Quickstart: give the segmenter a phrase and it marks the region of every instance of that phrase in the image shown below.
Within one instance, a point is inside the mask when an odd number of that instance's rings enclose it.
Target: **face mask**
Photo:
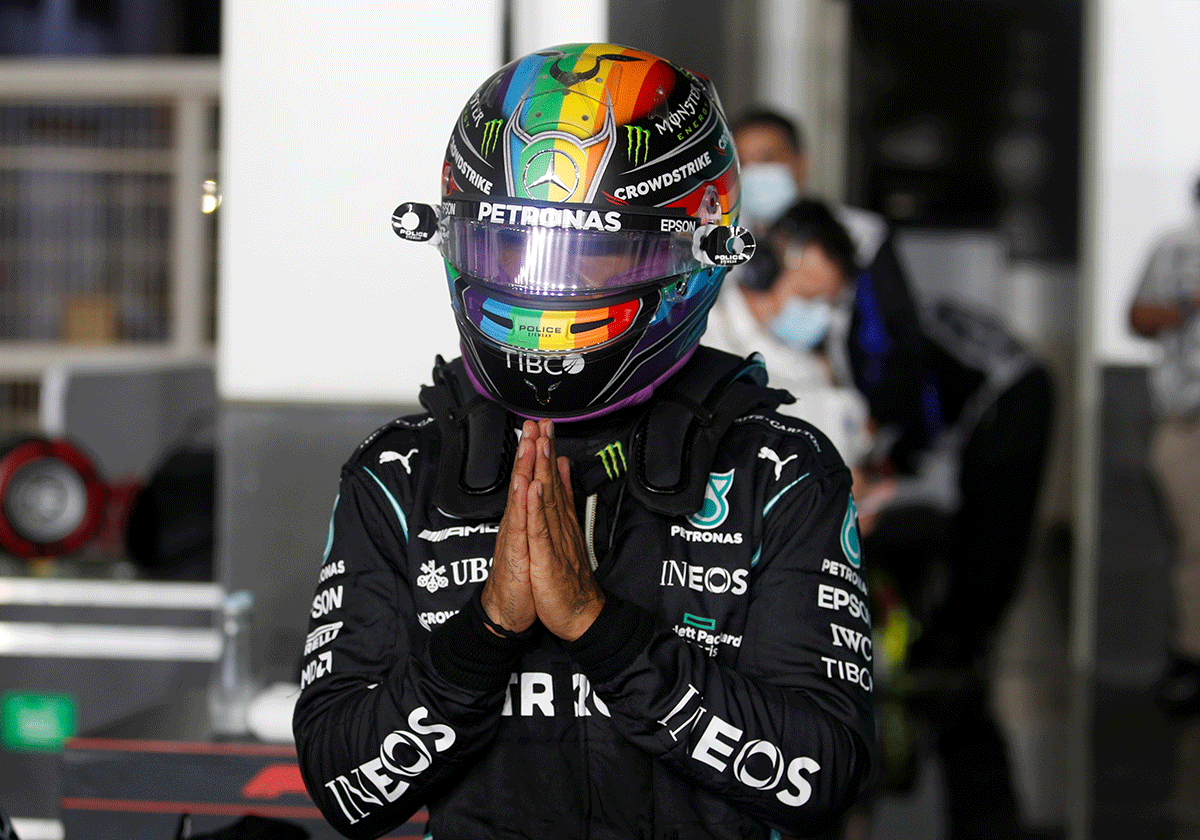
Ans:
[[[833,306],[825,299],[807,299],[791,296],[787,300],[779,312],[768,325],[770,332],[781,342],[796,351],[809,351],[819,345],[829,331],[833,315]]]
[[[762,163],[758,164],[748,164],[741,170],[741,224],[748,226],[768,225],[778,219],[800,196],[790,168],[783,163]]]

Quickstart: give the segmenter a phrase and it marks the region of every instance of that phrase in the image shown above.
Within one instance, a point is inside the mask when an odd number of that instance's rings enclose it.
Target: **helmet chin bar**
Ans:
[[[706,224],[697,227],[693,234],[692,255],[701,266],[732,267],[749,261],[755,252],[756,244],[754,236],[746,227]],[[436,246],[441,242],[440,211],[438,207],[421,203],[407,202],[397,206],[392,215],[392,227],[397,236],[408,241],[423,242]]]

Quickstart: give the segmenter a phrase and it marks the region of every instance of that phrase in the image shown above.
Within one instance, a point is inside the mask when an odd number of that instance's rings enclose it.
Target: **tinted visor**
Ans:
[[[535,296],[602,296],[694,271],[699,265],[691,248],[696,219],[686,216],[641,214],[607,208],[505,204],[471,201],[443,202],[441,251],[448,262],[461,272],[494,289]]]

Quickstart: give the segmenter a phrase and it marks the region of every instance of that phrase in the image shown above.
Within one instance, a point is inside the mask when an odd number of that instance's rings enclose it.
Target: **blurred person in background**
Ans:
[[[848,463],[857,467],[866,456],[872,435],[870,413],[861,394],[849,380],[835,381],[824,355],[811,352],[818,341],[809,334],[836,311],[822,312],[821,305],[803,307],[794,298],[762,329],[763,308],[760,300],[752,313],[750,291],[775,277],[780,268],[770,248],[746,265],[732,270],[731,277],[739,282],[726,284],[713,310],[706,342],[731,352],[744,353],[754,349],[764,355],[775,381],[797,394],[798,403],[781,409],[796,416],[824,419],[818,425],[831,434]],[[733,121],[732,128],[742,170],[742,223],[761,237],[806,193],[810,162],[803,130],[798,122],[771,108],[752,108]],[[895,251],[891,229],[882,216],[864,209],[835,204],[830,208],[850,239],[851,273],[868,278],[875,297],[887,312],[894,313],[889,340],[899,346],[899,355],[909,355],[922,341],[908,279]],[[894,404],[913,392],[910,384],[893,377],[874,386],[880,399]],[[871,517],[872,500],[865,499],[866,486],[860,481],[856,490],[860,517]],[[877,504],[891,491],[888,481],[877,481],[871,488]]]
[[[736,271],[737,289],[754,319],[758,335],[749,341],[776,341],[815,355],[836,384],[857,388],[868,405],[872,444],[857,462],[854,492],[860,506],[864,556],[890,577],[922,627],[907,656],[907,677],[913,704],[930,723],[934,747],[944,767],[950,838],[1022,837],[1005,743],[989,709],[987,656],[995,633],[1016,591],[1034,527],[1052,414],[1052,384],[1046,367],[992,319],[945,300],[917,308],[880,295],[873,274],[856,262],[853,239],[826,204],[805,198],[788,208],[760,239],[754,260]]]
[[[757,280],[773,270],[765,268],[768,262],[773,266],[776,262],[770,249],[759,247],[754,258],[746,265],[735,268],[730,274],[711,313],[704,339],[705,344],[742,357],[757,352],[770,373],[772,386],[784,388],[796,397],[796,402],[779,406],[779,411],[811,422],[828,435],[847,464],[853,468],[866,458],[870,442],[866,401],[855,388],[835,385],[826,358],[814,350],[828,324],[833,308],[823,304],[809,304],[801,297],[790,297],[775,311],[768,312],[756,286]],[[865,513],[860,499],[859,517]]]
[[[795,202],[808,194],[809,157],[803,131],[798,122],[775,110],[756,107],[742,114],[732,125],[735,142],[743,169],[742,223],[757,234],[764,232]],[[881,293],[898,297],[897,306],[911,305],[908,282],[902,265],[896,255],[890,227],[882,216],[866,209],[837,204],[830,207],[853,241],[856,264],[859,270],[872,272]]]
[[[1174,602],[1174,633],[1169,645],[1169,661],[1157,687],[1157,700],[1167,712],[1185,715],[1200,713],[1200,318],[1196,317],[1200,302],[1200,178],[1194,183],[1194,215],[1190,223],[1165,233],[1152,248],[1129,310],[1129,325],[1139,336],[1155,339],[1161,355],[1150,376],[1150,388],[1157,419],[1150,447],[1149,465],[1174,532],[1176,551],[1172,579]]]
[[[813,426],[774,412],[787,393],[767,388],[762,364],[698,345],[738,237],[738,165],[728,127],[711,82],[645,52],[610,44],[572,44],[540,51],[505,65],[476,90],[457,120],[443,161],[441,205],[402,204],[392,221],[401,238],[439,243],[463,356],[434,366],[434,383],[420,393],[426,413],[397,419],[368,437],[344,467],[315,596],[294,724],[302,775],[315,802],[338,830],[351,837],[378,837],[427,805],[432,838],[551,837],[760,838],[817,835],[860,795],[872,773],[875,735],[870,670],[870,619],[848,471],[826,437]]]

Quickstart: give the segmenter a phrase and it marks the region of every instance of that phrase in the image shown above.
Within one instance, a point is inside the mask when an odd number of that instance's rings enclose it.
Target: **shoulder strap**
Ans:
[[[767,372],[758,353],[743,358],[701,345],[686,366],[658,390],[650,408],[638,424],[632,444],[633,469],[628,473],[628,485],[632,496],[651,510],[668,515],[689,515],[701,509],[709,475],[718,444],[734,421],[752,408],[772,408],[795,400],[787,392],[767,387]]]
[[[439,509],[452,516],[471,519],[494,518],[503,515],[508,480],[515,453],[515,437],[511,432],[511,416],[505,408],[477,393],[470,383],[462,358],[446,363],[439,354],[433,370],[433,386],[422,386],[419,396],[420,403],[431,413],[440,432],[441,440],[437,482],[434,492],[434,502]]]

